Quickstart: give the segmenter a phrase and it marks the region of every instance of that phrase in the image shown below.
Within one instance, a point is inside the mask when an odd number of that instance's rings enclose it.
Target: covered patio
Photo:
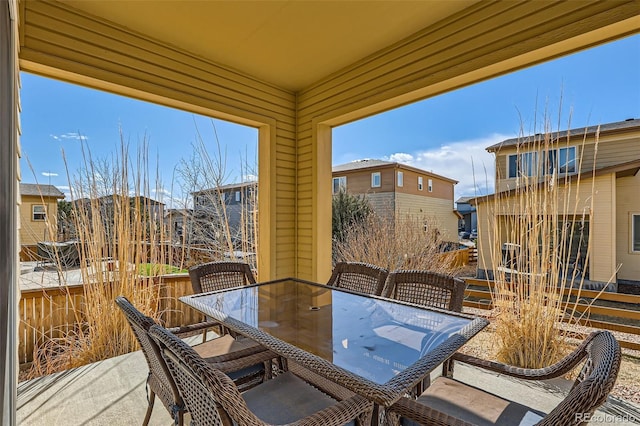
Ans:
[[[290,276],[324,282],[331,273],[331,179],[331,128],[342,124],[639,32],[640,22],[638,1],[530,2],[483,1],[365,2],[319,2],[274,1],[270,2],[88,1],[10,1],[0,4],[0,136],[0,304],[0,361],[2,424],[12,424],[44,416],[46,402],[36,399],[31,402],[43,411],[28,413],[17,397],[18,255],[17,217],[20,144],[19,103],[20,70],[113,93],[259,128],[259,236],[257,257],[260,281]],[[70,372],[48,378],[53,389],[71,388],[84,373]],[[126,387],[137,382],[123,385],[118,401],[139,394]],[[101,371],[116,371],[115,365]],[[23,388],[21,398],[29,394]]]
[[[132,353],[64,372],[21,383],[18,388],[17,423],[26,426],[48,424],[85,425],[127,425],[139,423],[144,417],[147,404],[144,386],[147,374],[146,364],[141,351]],[[570,385],[568,381],[560,381],[533,384],[520,382],[516,379],[489,373],[476,367],[458,366],[457,375],[464,381],[479,387],[498,390],[500,395],[548,413],[562,400]],[[640,417],[640,408],[612,397],[593,414],[599,425],[628,425],[635,424],[631,419]],[[159,405],[152,413],[149,425],[171,425],[173,421],[167,411]]]

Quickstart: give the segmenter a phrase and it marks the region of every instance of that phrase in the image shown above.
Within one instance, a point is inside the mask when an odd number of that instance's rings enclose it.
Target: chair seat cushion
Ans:
[[[493,426],[497,425],[522,426],[534,425],[544,418],[545,414],[520,404],[502,398],[479,389],[449,378],[439,377],[431,385],[416,401],[434,409],[448,414],[465,421],[480,426]],[[414,425],[415,423],[404,420],[402,425]]]
[[[307,383],[290,372],[286,372],[251,389],[242,394],[250,410],[263,421],[272,424],[283,424],[296,421],[337,403],[334,399]]]
[[[231,335],[225,334],[225,335],[194,346],[193,348],[201,357],[205,359],[222,355],[226,355],[231,353],[250,348],[258,348],[261,346],[256,342],[247,338],[234,339]]]

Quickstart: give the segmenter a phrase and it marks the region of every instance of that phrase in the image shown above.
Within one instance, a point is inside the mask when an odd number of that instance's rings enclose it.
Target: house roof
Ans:
[[[570,183],[578,179],[587,179],[594,176],[599,176],[607,174],[615,173],[617,177],[621,177],[632,176],[636,174],[640,171],[640,158],[633,160],[624,162],[596,169],[592,172],[583,173],[579,176],[577,175],[567,176],[566,180],[563,178],[558,181],[562,183]],[[512,195],[517,189],[510,189],[501,192],[474,198],[470,200],[471,204],[476,205],[479,203],[494,199],[495,195]],[[542,181],[538,185],[542,185],[546,182]]]
[[[458,203],[468,203],[476,197],[461,197],[455,202]]]
[[[23,196],[36,196],[60,198],[65,198],[65,195],[53,185],[34,184],[28,183],[20,183],[20,194]]]
[[[391,167],[409,170],[422,174],[435,177],[457,185],[458,181],[441,175],[401,163],[374,159],[363,159],[361,160],[357,160],[349,163],[333,166],[332,170],[333,174],[344,172]]]
[[[251,182],[235,183],[227,184],[217,187],[204,189],[199,191],[195,191],[190,194],[196,195],[204,193],[210,193],[218,190],[223,191],[236,189],[240,189],[249,187],[253,187],[258,185],[258,181],[249,181]]]
[[[640,119],[628,119],[623,121],[585,127],[576,128],[551,133],[554,141],[569,137],[576,137],[593,136],[599,131],[601,135],[605,133],[616,131],[636,130],[640,130]],[[516,146],[519,144],[531,142],[540,138],[541,134],[535,134],[522,137],[508,139],[496,144],[490,146],[485,149],[491,153],[500,149],[500,148]]]

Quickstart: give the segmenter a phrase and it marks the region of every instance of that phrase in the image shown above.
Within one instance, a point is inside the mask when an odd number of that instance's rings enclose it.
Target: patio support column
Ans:
[[[18,324],[17,313],[18,300],[17,277],[18,264],[17,217],[17,119],[18,110],[17,105],[18,78],[17,55],[17,6],[15,0],[6,2],[0,2],[0,156],[3,160],[3,164],[0,168],[0,381],[0,402],[1,406],[0,417],[3,425],[15,425],[15,419],[17,383],[17,328]]]

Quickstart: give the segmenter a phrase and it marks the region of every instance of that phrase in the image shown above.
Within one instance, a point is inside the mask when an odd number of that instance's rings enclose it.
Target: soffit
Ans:
[[[64,4],[167,44],[291,91],[298,91],[347,66],[414,33],[466,8],[477,1],[470,0],[452,1],[444,0],[414,1],[173,1],[67,0]]]

